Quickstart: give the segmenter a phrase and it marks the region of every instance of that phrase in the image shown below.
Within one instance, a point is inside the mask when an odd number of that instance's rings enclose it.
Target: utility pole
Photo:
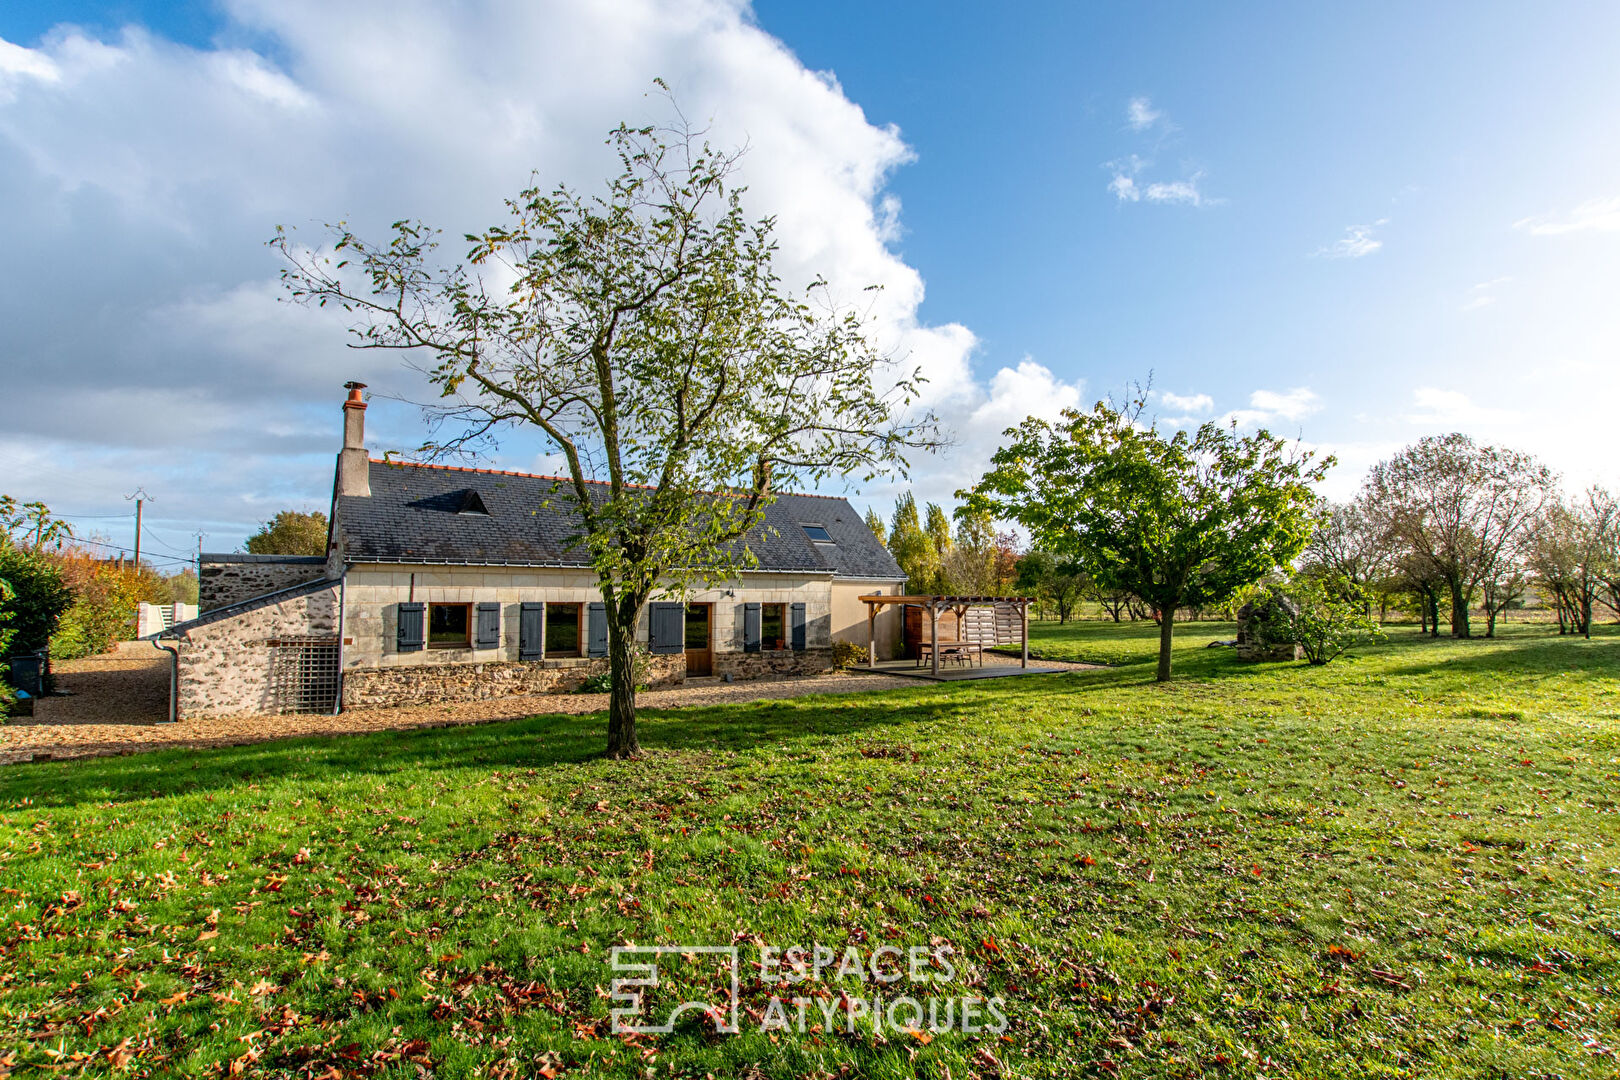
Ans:
[[[145,492],[143,488],[138,487],[136,492],[126,497],[126,501],[134,499],[136,508],[135,521],[134,552],[133,564],[135,570],[139,572],[142,522],[142,510],[144,501],[151,500],[151,496]]]

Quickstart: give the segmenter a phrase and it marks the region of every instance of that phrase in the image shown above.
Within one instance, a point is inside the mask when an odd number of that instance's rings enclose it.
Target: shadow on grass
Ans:
[[[1412,643],[1425,642],[1430,654],[1420,661],[1388,667],[1385,673],[1392,676],[1420,676],[1436,674],[1530,678],[1568,677],[1613,679],[1620,675],[1620,626],[1594,627],[1592,639],[1557,634],[1555,629],[1522,627],[1497,638],[1445,639],[1416,638]],[[1442,655],[1432,655],[1435,646],[1445,646]]]
[[[128,802],[205,793],[260,783],[315,784],[357,777],[383,778],[408,772],[472,769],[538,769],[582,764],[601,758],[606,740],[605,713],[579,715],[549,714],[479,725],[298,738],[216,749],[175,749],[119,757],[8,766],[0,776],[0,805],[16,805],[25,799],[39,807]],[[679,709],[643,709],[637,716],[642,747],[650,752],[739,751],[809,739],[904,728],[917,723],[950,720],[968,722],[983,705],[983,684],[939,684],[871,694],[814,696]],[[1029,681],[1049,682],[1050,677],[1033,677]]]

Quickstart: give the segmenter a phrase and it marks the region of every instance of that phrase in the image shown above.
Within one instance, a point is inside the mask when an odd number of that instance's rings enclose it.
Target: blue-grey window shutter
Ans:
[[[684,651],[684,605],[679,603],[660,602],[651,604],[649,620],[649,651],[656,654],[672,654]]]
[[[791,648],[800,652],[806,649],[806,605],[802,603],[792,603],[790,609]]]
[[[519,634],[519,660],[540,660],[543,656],[544,624],[544,604],[536,602],[525,602],[520,605]]]
[[[587,652],[590,657],[605,657],[608,653],[608,628],[605,604],[601,602],[592,602],[587,604],[588,622]]]
[[[424,635],[424,604],[420,602],[404,602],[397,605],[398,624],[396,642],[397,650],[401,652],[419,651],[423,649]]]
[[[477,604],[476,645],[481,648],[494,647],[500,644],[501,605],[497,602],[482,602]]]
[[[761,604],[756,602],[743,603],[743,646],[745,652],[761,652],[761,638],[762,634],[761,617]]]

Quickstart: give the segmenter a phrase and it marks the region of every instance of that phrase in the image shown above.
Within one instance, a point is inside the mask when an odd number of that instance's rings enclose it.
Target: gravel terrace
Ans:
[[[0,764],[141,752],[179,747],[203,748],[242,745],[285,738],[498,722],[540,714],[600,712],[606,708],[606,694],[549,694],[345,712],[339,715],[296,715],[193,719],[167,725],[168,655],[145,642],[121,642],[111,654],[54,664],[58,688],[71,696],[39,699],[34,717],[15,717],[0,726]],[[818,676],[763,680],[726,684],[715,682],[640,693],[638,703],[649,708],[670,708],[793,697],[811,694],[868,692],[931,685],[925,681],[898,676],[834,672]],[[1043,668],[1079,669],[1088,666],[1041,661]],[[1014,664],[1018,661],[987,655],[985,665]]]

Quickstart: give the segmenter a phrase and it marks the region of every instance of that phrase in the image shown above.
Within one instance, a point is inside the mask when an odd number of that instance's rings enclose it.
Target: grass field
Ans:
[[[603,719],[540,717],[505,725],[12,767],[0,773],[0,1071],[135,1075],[1196,1077],[1613,1077],[1620,1065],[1620,635],[1607,626],[1590,643],[1519,627],[1499,641],[1430,642],[1409,628],[1328,667],[1239,664],[1229,651],[1201,648],[1231,626],[1196,623],[1178,636],[1177,682],[1152,685],[1153,627],[1038,626],[1037,654],[1113,664],[1108,670],[643,715],[644,761],[602,761]],[[894,1030],[808,1009],[818,1032],[760,1030],[771,991],[755,979],[759,947],[925,948],[954,959],[954,980],[915,992],[1003,999],[1004,1034]],[[609,1037],[610,946],[738,943],[744,962],[742,1034],[718,1037],[689,1013],[669,1036]],[[713,992],[720,968],[708,955],[674,959],[659,1001]],[[834,980],[790,992],[890,996],[911,985]]]

